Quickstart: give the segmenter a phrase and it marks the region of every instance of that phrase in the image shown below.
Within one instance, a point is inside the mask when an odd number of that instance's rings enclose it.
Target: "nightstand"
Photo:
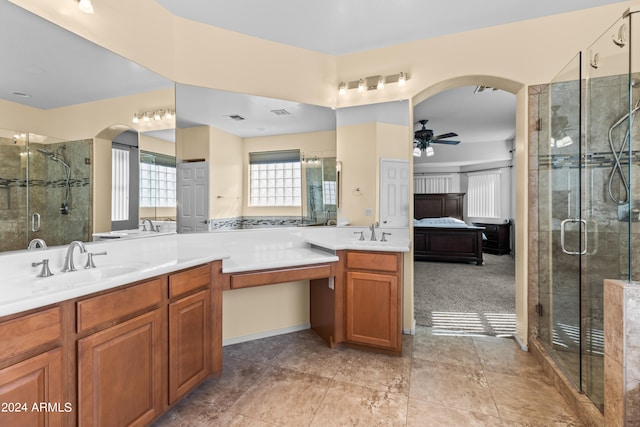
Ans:
[[[478,223],[474,221],[473,225],[485,228],[484,233],[487,239],[483,241],[483,252],[499,255],[507,254],[510,253],[510,229],[511,225],[510,223],[502,224]]]

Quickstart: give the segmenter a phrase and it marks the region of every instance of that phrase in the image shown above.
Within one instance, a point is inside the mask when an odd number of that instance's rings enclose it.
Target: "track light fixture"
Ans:
[[[409,76],[404,72],[400,72],[399,74],[387,75],[388,76],[380,75],[370,76],[347,82],[340,82],[338,86],[338,95],[345,95],[348,90],[355,89],[359,92],[364,92],[374,90],[380,90],[384,89],[386,84],[396,83],[400,86],[405,86]]]

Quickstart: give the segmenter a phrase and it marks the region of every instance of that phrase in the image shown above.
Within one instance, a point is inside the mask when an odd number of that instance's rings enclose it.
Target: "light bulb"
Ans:
[[[364,92],[365,90],[365,84],[364,79],[360,79],[359,81],[358,88],[358,92]]]
[[[406,76],[404,72],[400,72],[399,78],[398,81],[398,85],[401,86],[405,86],[406,82]]]
[[[94,9],[91,0],[80,0],[78,4],[78,6],[79,10],[83,12],[83,13],[92,14],[94,13]]]
[[[143,119],[145,122],[149,122],[150,121],[150,117],[151,113],[145,113]]]
[[[430,157],[435,155],[433,147],[429,146],[425,149],[425,153],[427,157]]]
[[[154,116],[154,120],[159,121],[161,120],[162,111],[160,109],[159,111],[155,111]]]
[[[173,118],[173,114],[172,114],[171,110],[167,110],[165,114],[165,119],[169,120]]]
[[[339,89],[338,93],[340,96],[345,95],[346,91],[346,84],[343,82],[342,81],[339,85]]]
[[[384,80],[384,76],[380,76],[378,80],[377,89],[379,90],[384,89],[385,84]]]
[[[134,113],[132,121],[134,123],[139,123],[139,117],[137,113]]]
[[[420,148],[419,147],[415,147],[413,151],[413,156],[416,157],[421,157],[422,152]]]

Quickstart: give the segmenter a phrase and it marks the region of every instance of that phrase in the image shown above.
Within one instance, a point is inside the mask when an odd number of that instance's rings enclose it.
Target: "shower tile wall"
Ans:
[[[21,155],[25,150],[24,141],[18,141],[15,145],[12,139],[0,138],[0,251],[24,249],[27,243],[26,214],[26,185],[25,156]]]
[[[31,234],[30,238],[41,237],[50,245],[62,245],[74,240],[91,241],[92,200],[91,195],[91,164],[92,140],[87,140],[50,144],[31,144],[30,192],[29,193],[30,211],[41,213],[41,230]],[[71,168],[69,211],[65,216],[61,213],[60,208],[65,199],[65,170],[61,164],[39,154],[33,154],[36,148],[41,148],[53,152],[60,152]]]
[[[17,250],[25,249],[29,240],[37,237],[42,238],[51,246],[65,244],[73,240],[89,241],[91,232],[91,167],[90,163],[92,148],[92,140],[66,142],[62,144],[30,144],[30,155],[27,157],[24,141],[14,143],[12,139],[1,138],[0,143],[0,208],[0,251]],[[36,147],[52,152],[60,151],[71,168],[71,189],[69,202],[70,208],[68,216],[60,214],[60,207],[65,198],[65,171],[62,165],[37,152]],[[41,214],[41,231],[31,232],[30,214],[35,212]],[[29,162],[29,179],[27,192],[27,158]],[[29,197],[27,208],[27,193]],[[62,149],[63,144],[67,149]]]

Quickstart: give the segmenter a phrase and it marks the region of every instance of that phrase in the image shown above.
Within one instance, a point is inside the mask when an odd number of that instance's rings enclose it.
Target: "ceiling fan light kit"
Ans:
[[[461,141],[447,140],[444,139],[459,136],[455,133],[451,132],[435,136],[432,129],[426,129],[426,124],[429,121],[425,119],[418,121],[422,126],[422,128],[414,132],[414,144],[413,157],[421,157],[423,152],[427,158],[435,155],[434,148],[430,145],[433,143],[452,145],[457,145]]]
[[[386,84],[392,84],[397,83],[400,87],[404,86],[409,78],[407,73],[401,72],[397,74],[387,75],[380,75],[370,76],[347,82],[340,82],[338,86],[338,95],[345,95],[348,90],[355,89],[359,92],[365,92],[373,90],[380,90],[384,89]]]

